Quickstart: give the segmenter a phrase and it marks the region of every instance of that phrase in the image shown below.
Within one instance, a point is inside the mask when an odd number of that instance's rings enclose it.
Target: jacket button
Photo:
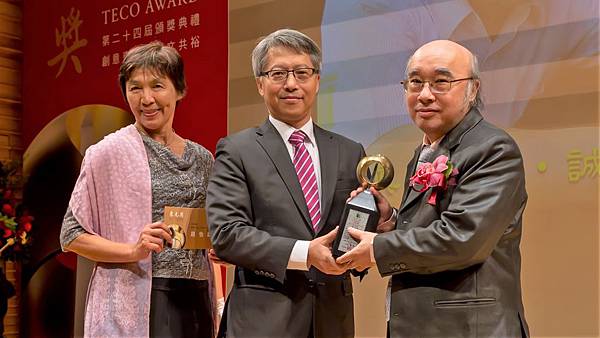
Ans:
[[[405,263],[401,263],[400,266],[401,269],[406,269],[407,267],[407,265]]]

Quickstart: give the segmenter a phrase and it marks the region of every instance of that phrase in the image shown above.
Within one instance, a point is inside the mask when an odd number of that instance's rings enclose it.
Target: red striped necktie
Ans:
[[[302,189],[309,212],[310,218],[312,222],[313,229],[317,232],[317,226],[321,218],[320,207],[320,200],[316,176],[312,159],[304,143],[307,136],[304,132],[297,130],[289,137],[289,142],[293,145],[294,151],[293,163]]]

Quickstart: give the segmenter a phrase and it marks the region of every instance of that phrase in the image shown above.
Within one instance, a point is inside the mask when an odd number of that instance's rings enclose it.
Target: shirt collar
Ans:
[[[430,141],[428,137],[424,134],[422,144],[424,146],[428,146],[435,150],[436,149],[437,149],[440,143],[443,139],[445,136],[445,135],[432,142]]]
[[[289,138],[294,131],[299,130],[303,131],[307,135],[309,140],[310,140],[311,144],[316,145],[312,120],[312,118],[308,118],[310,119],[301,128],[297,129],[291,126],[286,123],[276,119],[273,116],[269,115],[269,120],[273,125],[276,129],[286,144],[287,144]]]

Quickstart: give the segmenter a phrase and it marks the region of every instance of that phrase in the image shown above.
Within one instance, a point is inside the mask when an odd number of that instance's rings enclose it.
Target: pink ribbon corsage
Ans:
[[[458,173],[458,171],[448,159],[448,157],[444,155],[440,155],[431,163],[428,162],[420,164],[415,173],[410,179],[410,187],[418,192],[422,192],[432,187],[432,192],[427,202],[432,205],[436,205],[437,192],[440,190],[445,190],[452,185],[456,185],[456,180],[455,178]]]

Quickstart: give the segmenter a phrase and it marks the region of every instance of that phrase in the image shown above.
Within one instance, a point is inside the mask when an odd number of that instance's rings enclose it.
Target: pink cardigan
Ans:
[[[151,223],[151,214],[152,200],[150,171],[144,145],[140,135],[132,124],[109,135],[86,151],[81,170],[69,203],[75,217],[86,231],[116,242],[135,243],[144,225]],[[96,263],[90,282],[87,297],[84,333],[84,337],[149,337],[149,319],[152,272],[151,256],[136,263]]]

